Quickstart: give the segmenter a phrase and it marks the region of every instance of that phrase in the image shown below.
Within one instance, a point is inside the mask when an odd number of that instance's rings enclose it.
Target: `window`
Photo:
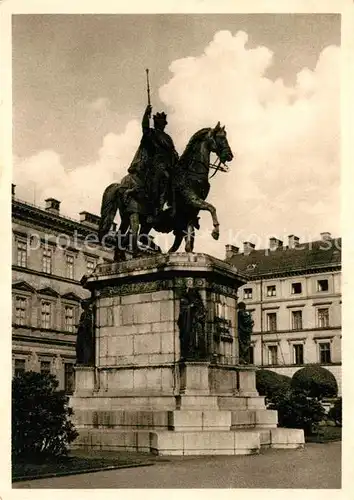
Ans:
[[[51,365],[50,361],[41,361],[40,364],[40,372],[43,374],[50,374],[51,372]]]
[[[23,359],[15,359],[14,364],[14,376],[18,376],[25,372],[25,360]]]
[[[302,311],[292,311],[292,330],[301,330],[302,328]]]
[[[302,283],[292,283],[292,294],[301,294],[302,292]]]
[[[278,347],[276,346],[268,346],[268,362],[270,365],[274,365],[278,364]]]
[[[267,295],[268,297],[275,296],[276,296],[276,286],[274,285],[269,285],[271,286],[267,286]]]
[[[27,265],[27,242],[23,241],[17,241],[17,265],[21,267],[26,267]]]
[[[318,280],[317,283],[317,291],[319,292],[323,292],[328,291],[329,287],[328,286],[328,280],[326,279],[324,280]]]
[[[249,349],[249,364],[254,364],[254,346],[250,346]]]
[[[318,320],[318,327],[321,328],[325,328],[329,326],[329,309],[327,308],[321,308],[317,310]]]
[[[25,325],[26,323],[27,309],[27,299],[22,297],[16,297],[15,300],[15,323],[18,325]]]
[[[66,277],[70,279],[74,279],[74,256],[70,254],[67,254],[66,257]]]
[[[52,272],[52,249],[50,248],[45,248],[43,249],[42,260],[42,270],[44,273],[51,274]]]
[[[331,363],[331,355],[330,342],[321,342],[319,345],[319,359],[320,363]]]
[[[65,363],[64,380],[64,389],[66,393],[71,394],[74,392],[74,384],[75,378],[74,365],[71,363]]]
[[[304,364],[304,345],[302,344],[294,344],[293,347],[294,362],[296,365],[300,365]]]
[[[69,332],[74,332],[74,326],[75,328],[74,321],[74,307],[72,306],[66,306],[65,309],[65,330]]]
[[[245,288],[244,291],[243,295],[244,299],[252,299],[253,292],[252,288]]]
[[[88,274],[92,274],[93,273],[96,266],[96,264],[95,260],[89,259],[87,261],[87,272]]]
[[[276,313],[268,313],[267,316],[267,331],[276,331],[277,329],[277,317]]]
[[[52,311],[52,305],[51,303],[46,301],[42,301],[41,308],[41,327],[49,329],[51,327]]]

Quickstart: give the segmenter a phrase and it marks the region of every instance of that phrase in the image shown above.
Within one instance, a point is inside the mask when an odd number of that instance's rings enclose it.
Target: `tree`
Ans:
[[[305,435],[310,435],[315,431],[318,424],[325,417],[325,410],[319,401],[315,398],[308,397],[306,394],[298,392],[289,391],[286,393],[279,393],[274,396],[268,408],[278,411],[278,422],[280,427],[293,428],[300,428],[304,430]]]
[[[318,365],[310,365],[312,366],[307,366],[297,371],[293,376],[291,382],[291,386],[294,391],[305,392],[308,396],[323,400],[324,397],[333,397],[337,396],[338,390],[337,382],[333,374],[328,370]]]
[[[279,393],[286,393],[290,388],[291,378],[284,375],[281,375],[273,371],[269,370],[256,370],[256,386],[258,393],[262,396],[266,396],[267,399],[270,400]]]
[[[334,421],[336,425],[337,426],[341,427],[342,425],[342,398],[338,398],[328,413],[328,418]]]
[[[66,454],[68,450],[68,445],[79,435],[69,419],[73,413],[68,404],[69,399],[62,391],[58,391],[58,382],[52,374],[45,374],[29,371],[15,377],[12,383],[12,452],[14,457],[32,456],[30,458],[48,456],[58,456]]]

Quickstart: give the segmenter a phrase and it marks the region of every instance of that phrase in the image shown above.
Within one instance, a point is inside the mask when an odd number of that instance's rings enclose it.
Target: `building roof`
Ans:
[[[96,235],[98,241],[90,239],[90,245],[95,243],[99,246],[97,233],[100,217],[88,212],[80,212],[86,216],[90,216],[88,220],[83,221],[79,221],[63,215],[55,213],[38,206],[13,197],[12,200],[12,222],[25,222],[31,227],[48,229],[65,234],[77,234],[77,238]],[[107,237],[106,244],[114,246],[114,240]],[[112,228],[116,225],[113,222]]]
[[[244,274],[250,279],[256,279],[264,276],[296,274],[300,274],[323,271],[326,269],[341,268],[341,238],[315,241],[301,244],[294,248],[290,248],[286,246],[282,246],[274,250],[266,249],[252,250],[248,255],[243,253],[236,253],[226,261],[236,266],[239,271]]]

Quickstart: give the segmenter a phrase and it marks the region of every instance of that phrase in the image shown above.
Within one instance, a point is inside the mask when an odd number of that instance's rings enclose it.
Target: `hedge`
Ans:
[[[291,378],[284,375],[279,374],[273,371],[263,369],[265,370],[256,370],[256,386],[258,393],[262,396],[266,396],[269,400],[275,395],[279,393],[287,392],[290,388]]]
[[[314,397],[320,399],[327,397],[336,397],[338,392],[338,387],[336,379],[330,371],[318,365],[310,365],[312,366],[307,366],[295,372],[291,380],[291,387],[294,391],[305,392],[310,397]]]

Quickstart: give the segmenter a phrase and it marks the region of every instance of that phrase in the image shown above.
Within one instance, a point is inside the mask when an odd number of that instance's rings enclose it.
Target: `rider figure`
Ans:
[[[145,111],[142,122],[142,130],[143,134],[140,145],[128,170],[128,172],[138,179],[137,185],[133,188],[126,191],[126,197],[136,197],[138,192],[143,192],[145,196],[148,207],[148,214],[154,217],[158,216],[161,212],[167,199],[170,180],[172,170],[178,160],[178,156],[172,139],[164,130],[167,123],[165,112],[157,113],[153,116],[154,128],[150,128],[150,121],[152,108],[149,104]]]

